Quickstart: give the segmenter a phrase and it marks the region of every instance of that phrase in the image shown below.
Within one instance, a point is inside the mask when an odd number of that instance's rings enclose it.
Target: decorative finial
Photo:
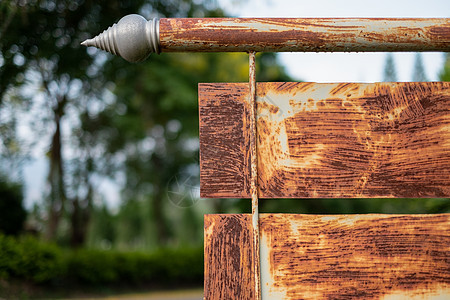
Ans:
[[[144,60],[152,53],[160,54],[159,39],[159,20],[156,18],[148,21],[142,16],[135,14],[131,14],[120,19],[118,23],[113,25],[94,38],[86,40],[80,44],[88,47],[93,46],[116,55],[118,55],[130,62],[140,62]]]

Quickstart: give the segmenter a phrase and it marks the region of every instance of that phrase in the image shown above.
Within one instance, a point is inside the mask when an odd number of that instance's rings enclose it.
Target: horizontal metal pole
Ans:
[[[187,19],[160,19],[160,44],[162,52],[198,51],[213,52],[255,51],[260,52],[354,52],[365,51],[369,52],[392,51],[450,51],[450,19],[362,19],[296,18],[227,18]]]
[[[93,46],[121,56],[130,61],[143,61],[150,53],[169,52],[355,52],[406,51],[450,51],[450,18],[392,18],[388,19],[360,18],[170,18],[147,20],[138,15],[128,15],[98,36],[81,43],[87,46]]]

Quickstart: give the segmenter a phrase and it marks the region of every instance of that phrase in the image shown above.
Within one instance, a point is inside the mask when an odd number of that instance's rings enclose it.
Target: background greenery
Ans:
[[[214,1],[171,0],[105,1],[0,1],[0,234],[0,296],[7,293],[11,282],[18,281],[22,283],[47,287],[60,287],[66,290],[83,286],[112,286],[179,287],[185,285],[202,285],[203,268],[202,245],[204,213],[231,213],[250,212],[250,201],[241,199],[204,200],[182,207],[172,204],[168,192],[176,175],[180,179],[191,177],[198,182],[198,128],[197,83],[248,81],[248,55],[232,53],[208,54],[185,53],[152,55],[146,63],[132,64],[103,52],[80,47],[80,42],[100,32],[128,13],[139,13],[147,17],[218,17],[224,14]],[[450,211],[449,199],[375,199],[322,199],[300,200],[261,200],[260,212],[330,213],[434,213]],[[47,180],[42,199],[26,211],[23,206],[23,168],[37,149],[45,149],[48,166]],[[257,81],[291,81],[273,53],[257,55]],[[121,203],[113,210],[98,185],[105,177],[120,186]],[[387,56],[385,80],[396,80],[395,67],[392,57]],[[425,80],[420,54],[415,63],[413,78]],[[440,78],[446,82],[450,79],[449,56]],[[23,122],[29,122],[31,129],[26,136],[20,134]]]

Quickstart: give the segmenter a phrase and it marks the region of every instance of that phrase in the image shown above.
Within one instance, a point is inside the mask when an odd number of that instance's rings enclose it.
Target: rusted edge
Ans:
[[[250,136],[251,180],[251,184],[250,188],[252,201],[252,218],[253,238],[255,285],[255,300],[261,300],[260,272],[259,224],[258,197],[258,189],[257,185],[258,181],[257,164],[257,144],[256,140],[257,134],[256,103],[256,75],[255,56],[255,52],[249,52],[249,83],[250,121]]]

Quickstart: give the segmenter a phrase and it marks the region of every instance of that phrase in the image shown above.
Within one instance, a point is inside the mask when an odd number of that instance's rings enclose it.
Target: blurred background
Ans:
[[[138,13],[147,18],[166,17],[450,17],[450,2],[437,0],[417,1],[317,1],[154,0],[122,1],[19,1],[1,0],[0,5],[0,297],[13,298],[68,296],[123,291],[201,287],[203,282],[203,214],[208,213],[247,213],[251,211],[251,201],[243,199],[199,199],[199,187],[197,83],[202,82],[236,82],[248,80],[248,56],[240,53],[179,53],[152,55],[145,63],[133,64],[96,49],[81,47],[80,42],[101,32],[127,14]],[[384,81],[450,81],[450,56],[443,53],[321,53],[259,53],[257,57],[257,81],[371,82]],[[338,199],[280,200],[260,201],[260,212],[331,213],[433,213],[450,212],[450,199]]]

